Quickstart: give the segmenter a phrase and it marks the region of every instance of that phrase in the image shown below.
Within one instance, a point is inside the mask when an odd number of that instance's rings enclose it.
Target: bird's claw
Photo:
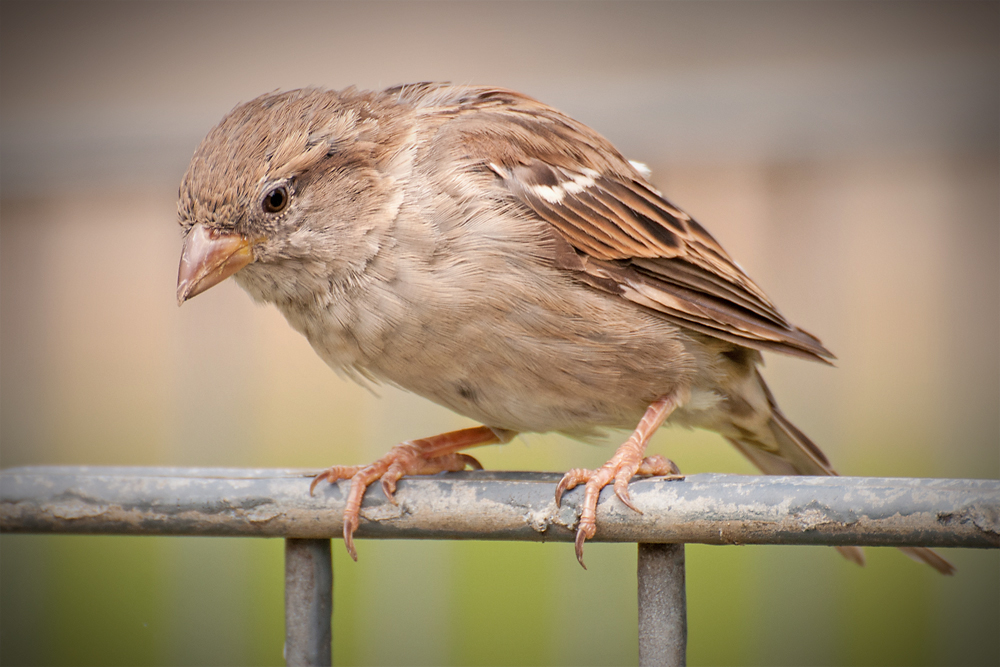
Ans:
[[[428,458],[420,447],[413,443],[406,442],[395,447],[379,460],[367,466],[333,466],[317,475],[310,484],[310,496],[321,481],[333,483],[345,479],[351,480],[343,517],[343,533],[345,546],[352,559],[357,560],[357,552],[352,537],[360,525],[360,509],[363,496],[369,485],[378,480],[387,499],[394,504],[398,504],[395,495],[398,481],[405,475],[432,474],[444,471],[461,471],[467,466],[481,470],[482,466],[475,458],[466,454],[452,453]]]
[[[628,479],[623,482],[618,478],[616,478],[614,486],[615,493],[619,500],[628,508],[640,514],[644,513],[639,508],[635,506],[631,500],[630,494],[628,488]]]
[[[632,502],[628,488],[629,482],[634,475],[651,476],[665,476],[671,479],[683,478],[675,463],[659,455],[645,458],[640,461],[632,461],[620,451],[601,468],[595,470],[583,469],[574,469],[567,472],[558,483],[555,494],[556,507],[561,507],[561,499],[564,492],[585,482],[586,488],[575,540],[575,548],[578,561],[586,569],[583,559],[583,547],[586,540],[592,538],[596,533],[596,510],[601,490],[613,480],[615,493],[621,502],[630,509],[641,514],[641,510]]]
[[[345,546],[350,556],[355,562],[358,560],[357,553],[354,543],[353,536],[359,525],[359,521],[357,516],[349,517],[345,515],[344,519],[343,536]]]
[[[562,477],[557,486],[555,493],[555,503],[558,509],[561,507],[561,499],[564,492],[570,490],[583,482],[587,481],[594,471],[579,468],[570,470]]]
[[[596,524],[589,524],[585,526],[581,524],[578,528],[575,540],[575,551],[579,564],[586,570],[587,568],[583,559],[583,547],[586,540],[593,537],[596,532]]]

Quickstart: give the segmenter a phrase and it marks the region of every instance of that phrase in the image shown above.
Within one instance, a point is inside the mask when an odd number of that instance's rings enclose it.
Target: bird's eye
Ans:
[[[288,189],[285,185],[281,185],[270,190],[263,198],[262,207],[265,212],[273,214],[283,212],[287,207],[290,200]]]

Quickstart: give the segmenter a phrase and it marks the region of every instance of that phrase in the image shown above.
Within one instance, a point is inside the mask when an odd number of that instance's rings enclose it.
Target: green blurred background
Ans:
[[[4,3],[0,4],[0,453],[1,466],[48,464],[303,467],[369,462],[398,441],[468,425],[461,417],[391,388],[373,395],[331,373],[273,309],[255,307],[233,283],[222,285],[178,309],[173,298],[180,240],[173,205],[181,175],[199,139],[234,105],[266,91],[307,85],[379,87],[421,79],[505,85],[546,101],[606,134],[628,157],[648,163],[660,188],[708,227],[793,321],[820,336],[838,356],[837,369],[770,355],[765,373],[785,412],[825,450],[843,474],[1000,478],[1000,94],[1000,4],[995,2],[349,3]],[[7,665],[282,665],[282,545],[279,539],[0,536],[0,663]],[[357,564],[335,543],[335,662],[342,664],[631,664],[636,662],[635,545],[588,545],[586,573],[575,562],[570,544],[362,542]],[[889,549],[868,549],[869,567],[860,570],[824,547],[687,547],[691,664],[882,665],[1000,664],[1000,553],[952,549],[958,575],[947,579]],[[562,470],[602,464],[612,450],[547,436],[533,436],[480,452],[488,468]],[[751,466],[715,434],[663,428],[650,450],[672,457],[685,472],[752,472]]]

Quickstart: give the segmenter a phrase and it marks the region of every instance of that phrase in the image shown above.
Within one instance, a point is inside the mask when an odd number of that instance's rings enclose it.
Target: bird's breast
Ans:
[[[322,358],[333,367],[395,384],[487,425],[522,432],[558,431],[582,434],[601,427],[632,428],[652,400],[689,381],[695,365],[685,333],[663,319],[577,282],[553,269],[535,266],[531,284],[524,283],[524,273],[458,262],[429,271],[398,270],[390,281],[369,283],[362,294],[347,293],[319,308],[282,309],[292,325],[304,334]]]

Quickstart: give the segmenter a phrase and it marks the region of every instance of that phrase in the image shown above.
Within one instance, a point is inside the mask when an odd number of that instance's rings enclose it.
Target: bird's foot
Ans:
[[[661,456],[643,457],[646,445],[650,437],[677,405],[672,394],[651,404],[636,429],[627,441],[619,447],[614,456],[599,469],[573,469],[566,473],[557,486],[555,497],[557,508],[564,492],[585,483],[585,495],[576,534],[575,549],[578,561],[586,569],[583,559],[583,543],[596,534],[596,510],[601,490],[613,480],[616,495],[630,509],[642,513],[632,502],[628,490],[628,483],[634,475],[665,476],[671,479],[682,479],[679,469],[672,461]]]
[[[375,481],[380,480],[383,491],[388,499],[395,504],[395,493],[397,482],[405,475],[429,475],[444,471],[461,471],[467,467],[482,469],[478,461],[471,456],[457,452],[458,450],[478,445],[493,444],[501,441],[501,436],[508,437],[506,433],[498,433],[486,427],[475,427],[402,443],[394,447],[384,456],[368,466],[332,466],[315,477],[310,486],[310,495],[321,480],[332,483],[349,478],[351,483],[343,516],[343,533],[346,548],[353,559],[358,560],[352,536],[359,526],[361,502],[367,487]]]
[[[575,548],[578,561],[586,569],[583,559],[583,543],[596,534],[596,509],[601,490],[613,480],[615,493],[621,502],[634,511],[643,513],[632,503],[627,485],[633,476],[664,476],[670,479],[684,479],[677,466],[670,460],[658,455],[639,460],[624,451],[624,444],[605,465],[596,470],[582,469],[573,469],[566,473],[557,486],[556,495],[556,505],[560,505],[562,493],[585,482],[585,496],[576,534]]]

